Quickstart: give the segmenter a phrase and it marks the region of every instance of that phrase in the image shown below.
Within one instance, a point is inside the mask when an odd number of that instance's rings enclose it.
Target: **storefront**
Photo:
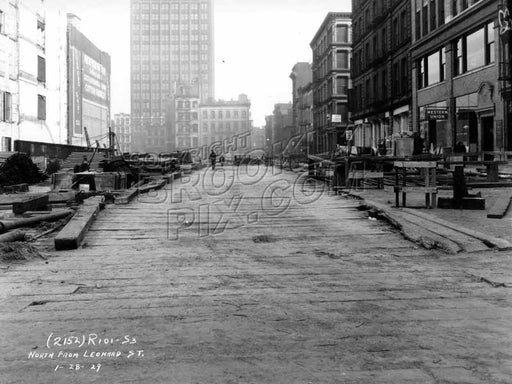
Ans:
[[[451,147],[451,131],[449,121],[449,111],[447,101],[443,101],[420,107],[420,135],[424,140],[426,151],[432,153],[441,153],[445,147]]]

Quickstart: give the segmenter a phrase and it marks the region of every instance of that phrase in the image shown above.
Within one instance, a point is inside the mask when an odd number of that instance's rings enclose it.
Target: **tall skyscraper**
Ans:
[[[158,153],[172,150],[174,136],[168,115],[172,99],[177,91],[177,84],[188,84],[196,89],[201,101],[205,101],[214,97],[214,53],[212,0],[131,0],[131,107],[133,142],[133,151]]]

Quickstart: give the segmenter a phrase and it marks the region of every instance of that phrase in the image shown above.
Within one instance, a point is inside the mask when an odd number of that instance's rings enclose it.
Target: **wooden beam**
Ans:
[[[95,197],[85,200],[83,205],[78,210],[74,216],[69,222],[55,238],[55,246],[56,250],[66,250],[77,249],[81,244],[88,230],[94,221],[100,210],[100,206],[103,202],[103,198],[99,197]]]
[[[47,193],[43,195],[33,196],[29,196],[22,200],[18,202],[13,202],[13,214],[22,214],[28,211],[36,211],[47,206],[49,202],[49,197]]]

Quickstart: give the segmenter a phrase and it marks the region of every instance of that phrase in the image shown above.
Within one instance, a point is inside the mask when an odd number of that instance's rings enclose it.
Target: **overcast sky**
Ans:
[[[272,113],[274,104],[291,101],[291,80],[289,76],[295,63],[300,62],[311,62],[311,50],[309,44],[328,12],[347,12],[351,9],[350,0],[214,0],[216,97],[223,99],[236,99],[240,93],[246,93],[252,101],[252,114],[255,126],[264,126],[264,116]],[[130,112],[130,97],[129,0],[46,0],[47,5],[54,9],[59,8],[66,12],[74,13],[82,19],[81,30],[101,49],[109,53],[112,58],[112,113]]]

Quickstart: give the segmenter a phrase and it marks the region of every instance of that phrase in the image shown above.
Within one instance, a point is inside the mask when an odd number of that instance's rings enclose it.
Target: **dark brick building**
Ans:
[[[437,1],[422,2],[412,0],[414,14],[412,55],[413,65],[413,109],[414,113],[413,126],[425,139],[428,150],[439,152],[460,142],[471,152],[497,152],[512,148],[510,124],[510,58],[509,41],[510,31],[502,33],[501,25],[510,22],[500,21],[500,13],[506,14],[506,1],[467,0]],[[494,157],[493,153],[488,153],[486,157]]]
[[[386,140],[389,149],[394,137],[411,130],[411,63],[409,50],[411,42],[411,7],[410,0],[352,0],[353,18],[353,62],[351,74],[353,82],[350,99],[352,118],[354,122],[354,146],[371,146],[376,148],[381,140]]]
[[[345,138],[345,133],[349,124],[348,101],[348,91],[350,83],[351,39],[351,13],[335,13],[328,14],[312,41],[310,45],[313,52],[313,123],[316,148],[316,153],[325,153],[333,151],[337,144],[342,144]]]

